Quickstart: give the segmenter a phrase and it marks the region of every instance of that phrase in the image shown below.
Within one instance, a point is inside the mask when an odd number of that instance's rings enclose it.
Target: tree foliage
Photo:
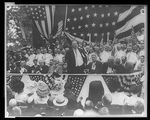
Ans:
[[[7,6],[6,11],[6,38],[7,48],[10,49],[8,48],[12,49],[12,48],[14,49],[18,49],[22,47],[22,45],[31,45],[32,43],[32,27],[30,19],[28,18],[25,12],[24,7],[25,6]],[[25,32],[26,39],[23,39],[23,35],[22,37],[20,22],[24,27],[23,28]],[[9,46],[9,45],[13,45],[14,46]]]

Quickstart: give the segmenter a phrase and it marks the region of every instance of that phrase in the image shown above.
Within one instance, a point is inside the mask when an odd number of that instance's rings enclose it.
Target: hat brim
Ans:
[[[64,97],[64,102],[60,104],[58,103],[57,102],[57,98],[56,98],[53,100],[53,104],[57,106],[63,106],[67,105],[68,102],[68,98]]]

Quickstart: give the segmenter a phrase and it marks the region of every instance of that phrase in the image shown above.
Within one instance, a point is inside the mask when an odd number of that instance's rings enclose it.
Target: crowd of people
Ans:
[[[82,43],[78,42],[75,40],[72,41],[71,46],[67,40],[63,38],[62,39],[56,40],[55,44],[54,49],[46,48],[42,47],[38,49],[32,48],[20,50],[14,52],[14,51],[7,50],[7,72],[12,73],[37,73],[35,74],[42,73],[51,73],[55,72],[60,73],[64,73],[62,74],[68,73],[75,74],[73,73],[80,74],[115,74],[126,74],[144,70],[145,57],[144,40],[138,41],[138,38],[136,42],[132,39],[128,40],[120,41],[116,39],[112,41],[110,41],[104,44],[101,44],[97,42],[95,43],[88,43],[84,41]],[[65,46],[64,43],[64,39],[65,41]]]
[[[104,92],[99,91],[95,91],[96,94],[99,93],[98,97],[94,98],[91,96],[95,96],[95,94],[90,94],[93,90],[91,87],[96,87],[95,90],[98,88],[104,88],[98,83],[90,84],[89,94],[89,96],[86,100],[84,105],[81,104],[82,97],[78,103],[72,92],[72,87],[70,83],[66,82],[64,88],[65,88],[64,95],[68,100],[67,106],[65,108],[61,108],[61,111],[63,113],[59,116],[67,116],[65,112],[66,112],[66,109],[72,111],[69,116],[82,117],[98,117],[106,115],[143,115],[145,114],[145,110],[144,99],[140,97],[137,96],[138,91],[133,90],[133,95],[131,96],[122,91],[120,91],[119,86],[113,87],[113,90],[111,94],[106,94],[105,95],[104,90],[100,89]],[[53,102],[52,96],[51,93],[45,92],[43,93],[45,94],[39,94],[39,92],[35,92],[36,96],[37,97],[31,97],[35,95],[28,93],[30,94],[25,94],[25,83],[17,79],[13,79],[7,88],[7,116],[36,116],[34,117],[51,116],[48,111],[55,111],[57,114],[57,110]],[[42,83],[45,87],[46,87],[46,84]],[[115,81],[114,84],[118,84]],[[41,80],[39,83],[41,84]]]

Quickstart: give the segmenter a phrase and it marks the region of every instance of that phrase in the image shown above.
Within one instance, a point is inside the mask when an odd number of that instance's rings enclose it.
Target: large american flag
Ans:
[[[54,5],[31,5],[33,6],[28,6],[24,7],[28,17],[32,20],[33,30],[33,45],[36,46],[40,45],[42,43],[43,45],[41,45],[41,46],[45,46],[44,45],[45,44],[48,44],[48,42],[53,42],[51,41],[50,40],[52,35],[55,38],[61,34],[63,27],[63,23],[64,15],[60,15],[58,12],[58,7],[57,7]],[[60,7],[63,11],[65,10],[64,7]],[[58,17],[59,15],[59,19]],[[37,42],[39,43],[36,43]]]
[[[126,37],[130,36],[131,32],[131,26],[135,27],[136,32],[142,30],[140,29],[144,27],[144,14],[140,14],[143,13],[142,10],[144,11],[144,6],[120,5],[68,5],[67,8],[66,23],[65,30],[66,35],[71,39],[75,39],[80,41],[85,40],[91,42],[101,42],[101,41],[105,42],[109,40],[113,40],[114,36],[120,39],[124,37]]]

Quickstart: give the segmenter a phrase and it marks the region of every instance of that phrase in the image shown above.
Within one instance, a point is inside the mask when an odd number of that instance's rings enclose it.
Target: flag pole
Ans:
[[[66,22],[67,16],[68,6],[66,4],[66,11],[65,16],[64,27],[64,31],[66,28]]]

